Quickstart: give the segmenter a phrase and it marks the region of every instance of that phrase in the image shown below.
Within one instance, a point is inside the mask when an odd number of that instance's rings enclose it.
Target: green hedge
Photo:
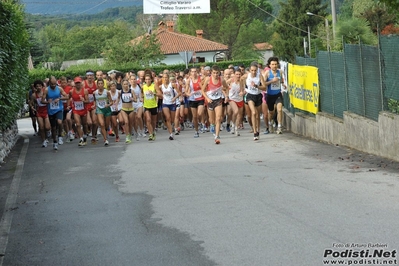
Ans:
[[[35,69],[29,71],[29,81],[31,85],[37,79],[42,80],[51,76],[60,77],[62,76],[73,77],[85,75],[86,70],[90,69],[97,70],[102,70],[107,72],[113,69],[123,72],[129,72],[131,69],[136,71],[145,69],[145,67],[138,66],[133,64],[111,65],[100,66],[96,64],[92,65],[88,64],[73,66],[64,71],[56,71],[45,69]],[[223,69],[227,68],[231,63],[236,66],[242,64],[249,66],[251,62],[255,61],[257,60],[247,60],[243,61],[223,61],[215,63],[201,63],[211,66],[215,64],[220,66]],[[178,71],[179,70],[183,70],[186,68],[185,64],[179,64],[175,65],[167,65],[153,66],[148,68],[155,70],[154,71],[159,74],[162,70],[166,69]],[[201,65],[200,63],[195,66]],[[193,66],[191,64],[189,67]]]
[[[0,90],[0,130],[4,130],[14,123],[18,113],[24,103],[26,95],[26,90],[28,83],[28,63],[29,49],[28,34],[24,20],[24,15],[23,6],[11,0],[4,0],[0,2]]]

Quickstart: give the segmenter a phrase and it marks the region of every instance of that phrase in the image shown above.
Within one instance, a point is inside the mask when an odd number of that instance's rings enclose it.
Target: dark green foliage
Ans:
[[[208,14],[201,14],[179,15],[178,26],[180,31],[187,34],[194,35],[197,29],[201,29],[204,31],[203,38],[218,42],[228,46],[227,58],[231,59],[236,57],[241,59],[243,55],[253,55],[253,44],[257,42],[266,42],[268,38],[266,35],[267,23],[272,18],[263,11],[271,12],[272,7],[267,0],[255,0],[251,1],[264,10],[261,10],[247,1],[237,0],[219,0],[217,1],[211,1],[211,12]],[[259,29],[259,23],[263,24],[262,31],[253,32],[253,29]],[[238,41],[241,45],[236,45]],[[256,22],[255,26],[251,25]],[[252,34],[244,34],[250,32]]]
[[[276,24],[276,32],[278,36],[272,43],[274,54],[275,54],[283,59],[294,61],[296,55],[304,56],[303,42],[303,38],[307,38],[307,28],[309,25],[311,33],[317,33],[316,29],[319,24],[323,24],[324,20],[322,18],[314,16],[310,16],[305,13],[309,12],[324,17],[328,14],[325,13],[326,5],[322,5],[320,0],[289,0],[285,3],[281,3],[282,7],[278,18],[280,19]],[[290,23],[291,25],[282,22],[282,21]]]
[[[15,120],[16,116],[23,104],[26,96],[28,80],[28,70],[27,66],[29,53],[29,38],[24,19],[23,7],[14,1],[5,0],[0,2],[0,90],[0,131],[8,128]]]

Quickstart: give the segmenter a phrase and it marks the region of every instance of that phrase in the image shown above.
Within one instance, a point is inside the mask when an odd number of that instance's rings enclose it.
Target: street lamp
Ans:
[[[306,12],[307,15],[320,17],[321,18],[325,20],[325,24],[327,37],[327,48],[330,52],[331,48],[330,46],[329,31],[329,24],[328,19],[324,17],[310,12]]]

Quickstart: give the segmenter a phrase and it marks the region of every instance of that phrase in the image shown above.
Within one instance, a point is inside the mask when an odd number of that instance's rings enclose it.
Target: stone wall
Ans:
[[[14,146],[18,138],[18,128],[16,120],[13,125],[8,129],[2,132],[0,132],[0,167],[2,162],[3,164],[7,156],[11,150]]]
[[[319,112],[314,118],[301,113],[291,114],[284,108],[284,124],[286,128],[294,133],[329,143],[345,146],[359,150],[368,153],[399,161],[399,138],[397,134],[399,131],[399,115],[388,112],[380,112],[378,122],[350,112],[344,112],[343,119],[338,118],[322,112]]]

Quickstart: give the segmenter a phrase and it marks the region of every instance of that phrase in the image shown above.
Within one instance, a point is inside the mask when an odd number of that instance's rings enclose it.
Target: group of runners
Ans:
[[[121,134],[125,134],[125,143],[131,143],[134,135],[137,141],[148,136],[148,141],[155,141],[158,128],[163,128],[169,132],[169,140],[173,140],[185,128],[194,128],[194,139],[199,137],[201,133],[212,132],[215,144],[220,144],[220,131],[224,129],[230,133],[240,137],[240,130],[244,129],[243,121],[248,120],[255,141],[259,140],[261,115],[265,121],[265,134],[271,132],[282,133],[282,89],[286,88],[282,72],[279,68],[278,57],[270,57],[264,70],[256,61],[246,68],[242,65],[238,67],[230,66],[222,71],[217,65],[196,67],[177,72],[165,70],[158,75],[152,70],[131,71],[126,74],[111,72],[109,76],[101,71],[87,70],[85,77],[65,78],[51,77],[45,81],[39,80],[35,81],[29,95],[29,105],[34,129],[42,139],[42,147],[47,147],[50,137],[53,141],[53,149],[58,150],[58,145],[64,144],[64,138],[69,142],[77,137],[79,146],[85,146],[90,136],[92,145],[98,143],[98,130],[106,147],[110,144],[109,136],[115,136],[115,142],[119,142]],[[39,131],[36,127],[36,120],[39,126]]]

